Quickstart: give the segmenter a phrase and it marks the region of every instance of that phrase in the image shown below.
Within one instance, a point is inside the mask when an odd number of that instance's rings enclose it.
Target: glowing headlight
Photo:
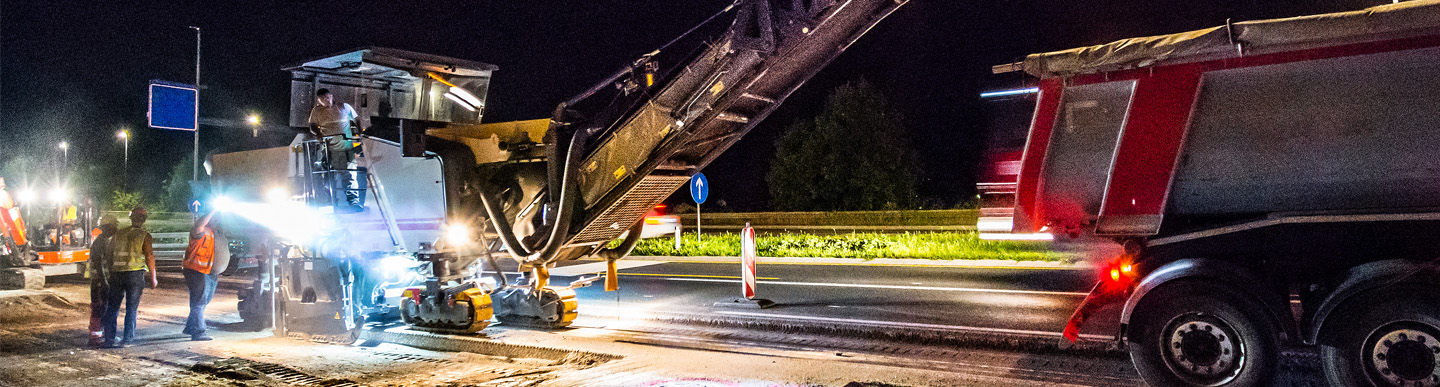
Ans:
[[[69,198],[69,193],[65,189],[61,188],[56,188],[50,192],[49,198],[53,203],[59,204],[64,202]]]
[[[18,192],[16,198],[19,202],[28,204],[32,201],[35,200],[36,194],[33,190],[26,189]]]
[[[217,196],[212,199],[211,205],[218,211],[229,211],[235,204],[234,200],[226,196]]]
[[[468,245],[471,241],[471,234],[469,229],[466,225],[460,224],[451,224],[446,231],[446,242],[451,245],[458,246]]]

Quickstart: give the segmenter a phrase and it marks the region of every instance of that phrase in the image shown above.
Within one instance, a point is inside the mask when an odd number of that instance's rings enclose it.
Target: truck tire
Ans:
[[[1328,384],[1332,386],[1412,386],[1429,387],[1440,386],[1440,302],[1434,297],[1438,289],[1422,286],[1401,286],[1379,292],[1374,292],[1357,297],[1347,302],[1334,312],[1333,322],[1327,321],[1321,339],[1321,357]]]
[[[1269,386],[1274,376],[1279,349],[1277,328],[1263,312],[1258,303],[1216,284],[1194,281],[1183,281],[1165,285],[1147,294],[1135,310],[1128,331],[1128,348],[1133,363],[1144,380],[1151,386]]]

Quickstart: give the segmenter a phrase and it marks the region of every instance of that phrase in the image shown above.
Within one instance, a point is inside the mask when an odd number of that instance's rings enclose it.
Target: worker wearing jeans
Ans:
[[[149,215],[145,208],[137,206],[130,211],[131,226],[116,232],[111,241],[112,268],[105,315],[102,322],[104,326],[103,330],[104,346],[108,348],[119,348],[134,341],[140,300],[148,272],[149,282],[153,289],[158,287],[151,235],[143,227]],[[126,310],[123,336],[120,342],[115,341],[117,333],[116,319],[123,299]]]
[[[91,313],[89,325],[90,336],[88,345],[95,346],[103,345],[104,331],[104,319],[107,309],[108,289],[110,285],[110,274],[112,262],[111,240],[117,231],[118,220],[112,215],[105,215],[100,218],[98,227],[99,233],[93,239],[90,249],[90,257],[86,262],[85,277],[90,279],[91,287]]]
[[[218,233],[216,228],[210,222],[216,213],[212,212],[196,220],[189,237],[189,245],[182,263],[184,276],[189,293],[190,312],[183,333],[190,335],[193,341],[207,341],[213,339],[204,333],[207,329],[204,317],[205,308],[212,299],[217,283],[217,275],[223,271],[228,262],[228,241]]]

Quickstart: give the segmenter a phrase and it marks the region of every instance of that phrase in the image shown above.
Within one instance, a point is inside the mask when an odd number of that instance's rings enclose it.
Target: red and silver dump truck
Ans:
[[[1342,13],[1236,23],[1178,34],[1128,39],[1102,45],[1030,55],[1022,62],[996,67],[996,72],[1022,70],[1039,78],[1039,93],[1018,181],[1014,223],[1015,232],[1033,232],[1046,228],[1058,235],[1106,237],[1125,245],[1125,254],[1105,266],[1099,283],[1071,318],[1065,334],[1074,341],[1085,322],[1110,316],[1095,312],[1108,305],[1120,309],[1116,340],[1127,348],[1142,377],[1152,385],[1219,386],[1270,385],[1282,345],[1319,345],[1328,383],[1339,386],[1440,386],[1440,136],[1440,1],[1413,1]]]

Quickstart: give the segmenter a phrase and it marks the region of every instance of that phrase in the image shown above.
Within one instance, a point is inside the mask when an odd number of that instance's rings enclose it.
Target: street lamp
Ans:
[[[261,123],[260,117],[255,114],[251,114],[246,118],[246,122],[252,127],[252,137],[258,137],[258,129]]]
[[[129,137],[128,130],[122,129],[117,133],[117,137],[123,141],[124,145],[124,162],[122,171],[122,175],[126,181],[128,178],[128,141]]]
[[[62,171],[67,170],[68,168],[68,142],[62,140],[59,144],[59,149],[61,149],[63,154],[62,159]]]

